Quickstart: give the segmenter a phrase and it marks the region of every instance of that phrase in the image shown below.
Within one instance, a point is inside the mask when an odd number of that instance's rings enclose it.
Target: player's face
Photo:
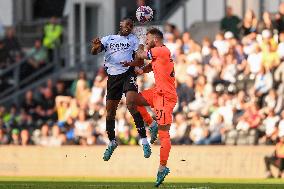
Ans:
[[[151,49],[151,48],[155,47],[155,37],[153,35],[149,34],[147,34],[145,43],[147,47],[147,49]]]
[[[133,22],[129,20],[124,20],[120,22],[120,34],[124,36],[126,36],[130,34],[132,32],[133,28]]]

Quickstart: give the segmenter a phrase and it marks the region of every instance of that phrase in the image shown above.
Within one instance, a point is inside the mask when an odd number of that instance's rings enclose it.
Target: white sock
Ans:
[[[156,123],[156,121],[154,119],[150,126],[151,127],[153,127],[154,123]]]
[[[158,171],[161,172],[164,170],[166,166],[160,165]]]
[[[113,141],[110,141],[109,145],[116,145],[117,144],[116,140],[111,140]]]
[[[147,138],[141,138],[142,145],[148,144],[148,142]]]

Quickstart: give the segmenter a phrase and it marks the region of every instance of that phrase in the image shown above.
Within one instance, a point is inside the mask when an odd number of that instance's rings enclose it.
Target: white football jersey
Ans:
[[[133,53],[138,50],[139,44],[139,39],[133,34],[129,34],[128,36],[114,35],[112,35],[106,36],[101,39],[101,43],[103,44],[105,52],[104,61],[104,65],[108,74],[111,75],[116,75],[124,73],[130,68],[128,67],[124,67],[119,63],[122,62],[127,61],[129,62],[133,60]]]

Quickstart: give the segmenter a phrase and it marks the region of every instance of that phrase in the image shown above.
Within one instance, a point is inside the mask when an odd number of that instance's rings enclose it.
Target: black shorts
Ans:
[[[117,75],[108,75],[107,86],[107,92],[106,99],[109,100],[120,100],[122,97],[123,93],[125,93],[129,91],[134,91],[138,92],[138,88],[136,83],[137,77],[134,71],[134,69],[132,66],[127,72]]]

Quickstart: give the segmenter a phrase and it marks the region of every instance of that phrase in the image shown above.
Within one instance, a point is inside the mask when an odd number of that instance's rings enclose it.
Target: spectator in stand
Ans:
[[[236,60],[237,62],[237,67],[238,71],[243,71],[245,69],[247,61],[247,57],[248,57],[245,53],[243,47],[243,45],[242,44],[238,44],[238,42],[234,39],[236,38],[232,38],[231,41],[231,48],[232,50],[234,46],[235,48],[236,49],[231,51],[233,52],[231,52]]]
[[[252,33],[253,31],[254,33],[257,29],[258,22],[254,12],[252,11],[254,10],[248,9],[245,14],[242,24],[241,28],[240,29],[240,35],[241,37],[246,36]]]
[[[273,38],[269,30],[263,30],[262,33],[263,41],[261,45],[262,51],[262,60],[264,67],[268,70],[273,70],[279,65],[280,61],[279,54],[278,56],[277,49],[277,43]]]
[[[22,109],[20,112],[20,113],[17,119],[17,127],[21,129],[22,130],[26,130],[30,133],[32,133],[37,127],[35,123],[34,122],[34,121],[30,115],[28,114]],[[28,142],[30,142],[29,140]]]
[[[184,58],[180,58],[180,59],[176,61],[175,67],[175,71],[180,74],[176,75],[176,80],[181,83],[184,83],[186,80],[188,74],[187,73],[187,69],[189,65],[187,61],[186,60],[185,56],[182,57]],[[145,79],[145,76],[144,77]]]
[[[118,137],[120,143],[126,145],[133,145],[138,144],[138,135],[132,132],[134,131],[135,125],[130,114],[129,113],[125,113],[125,109],[123,107],[119,107],[118,109],[118,113],[116,121],[117,125],[117,129]]]
[[[178,101],[178,108],[179,112],[180,112],[184,111],[188,104],[194,100],[195,96],[194,85],[194,81],[192,77],[188,75],[185,83],[178,83],[177,89]]]
[[[43,40],[43,46],[47,49],[48,55],[48,61],[51,62],[53,61],[55,50],[60,47],[61,42],[62,40],[63,28],[61,24],[58,21],[57,17],[53,17],[55,16],[51,17],[49,23],[47,23],[44,27],[43,35],[44,33]]]
[[[169,35],[168,33],[166,39],[167,43],[166,41],[165,45],[170,51],[171,53],[171,56],[174,56],[176,54],[176,50],[179,48],[175,41],[175,37],[174,34],[169,33]]]
[[[70,90],[71,94],[73,97],[76,96],[77,84],[79,80],[80,82],[80,80],[84,82],[89,89],[90,87],[90,83],[88,82],[86,72],[82,71],[79,71],[78,74],[78,78],[72,82]]]
[[[274,111],[273,109],[269,109],[267,114],[268,114],[266,118],[263,121],[263,126],[265,130],[265,135],[261,138],[260,139],[260,143],[263,144],[263,143],[268,144],[276,144],[277,136],[277,124],[279,121],[279,116],[275,115]]]
[[[248,35],[243,37],[241,40],[242,43],[244,48],[244,52],[248,55],[252,53],[254,51],[255,45],[259,45],[259,39],[257,39],[258,34],[255,32],[257,31],[253,32]]]
[[[53,92],[54,96],[70,96],[69,92],[65,89],[65,83],[63,81],[59,80],[58,81],[57,80],[54,88],[53,86]]]
[[[229,45],[224,38],[224,35],[222,33],[218,33],[217,35],[216,33],[215,40],[213,43],[213,46],[217,49],[220,56],[223,56],[228,53],[229,49]]]
[[[223,117],[220,115],[218,115],[215,123],[211,123],[209,126],[208,131],[208,133],[207,137],[200,141],[198,142],[201,144],[209,145],[210,144],[221,144],[222,142],[222,134],[224,133],[224,129],[225,125]]]
[[[53,96],[54,98],[55,96],[53,92],[56,92],[56,90],[54,86],[54,81],[50,78],[48,78],[46,82],[43,86],[39,87],[39,89],[38,89],[40,94],[43,95],[46,90],[47,89],[51,91],[52,91]]]
[[[78,103],[79,107],[83,109],[87,108],[90,96],[91,92],[90,94],[90,89],[89,89],[86,81],[81,79],[79,80],[78,81],[76,87],[75,97]]]
[[[191,126],[191,130],[190,131],[189,136],[192,142],[197,145],[204,144],[204,140],[208,135],[208,130],[205,126],[204,122],[200,116],[196,113],[192,113],[192,117],[190,125]]]
[[[13,63],[13,58],[10,56],[9,51],[6,46],[3,40],[0,40],[0,69],[4,69],[5,68],[12,63]]]
[[[245,109],[247,110],[244,115],[249,124],[249,128],[252,129],[257,129],[261,123],[262,115],[260,114],[260,110],[257,104],[253,103],[251,103],[246,106],[249,106]]]
[[[220,72],[223,64],[224,62],[224,58],[221,56],[220,55],[217,48],[215,47],[213,48],[212,49],[211,54],[211,58],[209,59],[209,63],[214,69],[215,70],[217,71],[215,72]]]
[[[105,90],[106,86],[107,77],[103,78],[101,75],[97,75],[93,83],[93,86],[91,90],[90,98],[89,103],[89,115],[92,116],[96,114],[100,108],[101,107],[104,105],[105,101],[106,94]]]
[[[57,119],[59,123],[59,126],[63,126],[65,121],[71,116],[70,105],[71,101],[71,97],[69,96],[56,96],[55,100],[57,115]]]
[[[37,108],[38,102],[34,99],[33,94],[34,93],[30,90],[25,93],[25,97],[21,105],[21,106],[27,114],[28,114],[34,119],[38,118],[37,117],[36,110],[36,106]]]
[[[275,90],[274,89],[270,89],[267,95],[267,96],[264,97],[264,102],[263,100],[264,105],[263,106],[265,107],[261,110],[271,109],[275,110],[277,103],[277,94]]]
[[[227,54],[225,57],[225,61],[223,67],[223,69],[221,73],[220,78],[225,85],[227,85],[231,83],[235,83],[236,82],[237,66],[237,61],[234,56],[233,54]]]
[[[46,49],[42,46],[41,41],[37,39],[34,43],[34,47],[29,51],[27,53],[28,59],[28,63],[29,67],[25,69],[30,69],[30,73],[35,72],[33,71],[37,70],[45,65],[47,61],[47,54]]]
[[[182,36],[182,40],[183,44],[182,46],[182,50],[184,54],[188,54],[189,53],[191,48],[190,45],[190,41],[192,40],[191,38],[191,34],[188,32],[184,32]]]
[[[49,144],[49,126],[47,124],[43,124],[41,128],[39,137],[34,140],[35,142],[35,144],[43,146],[48,146]]]
[[[257,29],[259,33],[264,30],[269,30],[273,35],[275,27],[275,23],[272,21],[271,16],[269,12],[265,11],[262,16],[262,21],[260,21],[258,25],[258,29]]]
[[[201,51],[203,61],[201,62],[204,64],[209,64],[209,59],[210,61],[211,55],[212,45],[210,39],[208,37],[204,37],[206,38],[203,38],[202,42],[202,46]]]
[[[194,62],[195,61],[201,65],[200,63],[202,63],[202,58],[201,49],[200,45],[195,42],[196,41],[191,40],[190,43],[191,49],[187,55],[186,56],[187,61],[190,63]]]
[[[250,144],[254,144],[254,145],[258,144],[258,140],[261,135],[260,127],[262,119],[262,114],[261,116],[260,110],[257,104],[252,102],[248,103],[243,115],[240,117],[236,127],[237,131],[238,129],[239,134],[240,132],[244,134],[248,137],[249,136],[251,136],[251,141],[246,141]]]
[[[28,131],[28,130],[25,129],[21,131],[20,136],[21,140],[20,138],[21,142],[22,147],[23,146],[26,146],[32,144],[30,139],[30,135]]]
[[[17,62],[16,59],[20,59],[16,57],[19,56],[21,57],[22,52],[21,47],[21,46],[17,37],[16,38],[15,29],[12,27],[8,27],[6,31],[6,35],[3,41],[8,51],[10,56],[14,58],[12,59]]]
[[[78,117],[74,124],[75,125],[75,129],[74,132],[77,142],[82,145],[91,145],[95,143],[95,139],[93,135],[92,125],[91,124],[89,120],[87,120],[86,114],[84,110],[80,110],[78,116]]]
[[[188,132],[189,134],[188,124],[183,113],[177,113],[175,116],[175,120],[173,124],[172,124],[170,129],[170,133],[172,144],[189,144],[190,140],[189,142]]]
[[[255,75],[260,71],[262,63],[262,53],[260,48],[259,45],[255,45],[254,48],[253,52],[249,54],[247,59],[249,70],[249,72]]]
[[[234,35],[235,36],[238,38],[239,34],[239,28],[238,26],[241,21],[239,17],[233,14],[233,10],[232,7],[228,6],[227,8],[226,6],[226,16],[221,20],[220,24],[220,28],[224,33],[228,31],[232,32]]]
[[[284,31],[284,3],[282,2],[279,6],[279,12],[275,15],[276,27],[278,31],[278,33],[280,33]]]
[[[101,77],[103,76],[97,75],[93,83],[93,86],[91,90],[90,101],[91,104],[94,104],[103,103],[104,98],[105,94],[105,90],[106,82],[107,81],[106,78]]]
[[[20,133],[19,129],[15,128],[13,130],[12,128],[11,135],[11,139],[10,144],[13,145],[20,145],[21,143],[20,137]]]
[[[259,97],[258,102],[261,107],[262,105],[264,96],[265,96],[272,87],[273,85],[273,78],[271,73],[264,68],[264,66],[263,65],[258,73],[257,73],[254,86],[254,90],[257,97]]]
[[[56,121],[57,118],[55,110],[55,101],[52,92],[52,90],[48,88],[46,88],[43,92],[43,93],[40,100],[39,99],[39,103],[36,109],[36,113],[39,115],[41,120],[43,121],[47,121],[52,122]]]
[[[8,135],[6,133],[4,128],[0,127],[0,145],[4,145],[9,143]]]
[[[11,130],[15,128],[19,129],[18,120],[19,120],[19,116],[16,105],[12,105],[10,108],[9,113],[8,111],[6,112],[4,117],[3,118],[3,119],[8,130],[10,133],[10,129]]]
[[[52,131],[51,135],[49,139],[49,146],[60,146],[66,143],[66,137],[65,135],[61,133],[59,126],[55,125],[52,126]]]
[[[193,101],[189,104],[188,105],[188,109],[191,111],[196,111],[201,112],[204,107],[206,107],[210,105],[208,102],[209,98],[208,98],[209,96],[207,95],[211,94],[212,90],[213,90],[212,86],[208,83],[207,82],[206,78],[204,75],[200,75],[197,79],[194,90],[195,90],[195,97]]]

